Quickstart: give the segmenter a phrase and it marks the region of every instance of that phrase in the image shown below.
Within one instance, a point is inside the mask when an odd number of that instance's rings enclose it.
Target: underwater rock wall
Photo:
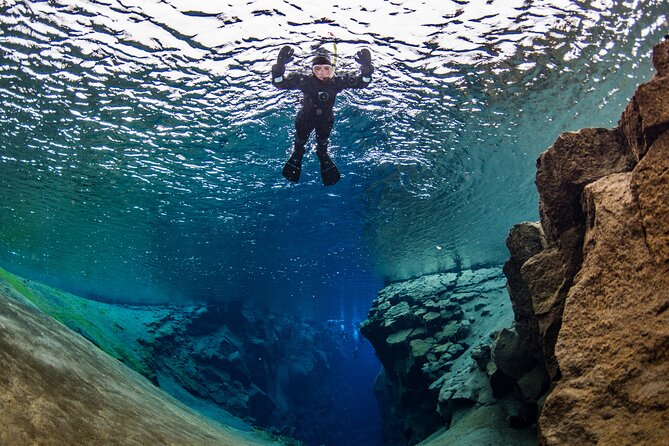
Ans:
[[[383,366],[376,388],[384,420],[386,444],[390,438],[404,438],[394,444],[417,444],[445,426],[449,426],[471,409],[496,405],[492,412],[497,416],[485,418],[501,418],[506,426],[508,416],[526,417],[524,408],[511,395],[511,389],[505,384],[490,386],[491,376],[500,376],[492,360],[494,354],[506,359],[508,347],[491,343],[499,330],[512,324],[512,313],[505,286],[505,280],[500,269],[491,268],[426,276],[413,280],[394,283],[381,290],[361,328],[361,333],[370,340]],[[498,441],[505,427],[496,421],[487,438],[479,437],[477,441]],[[536,432],[509,434],[512,444],[529,444],[526,439],[534,440]],[[392,429],[400,429],[400,435],[393,435]],[[487,422],[479,420],[476,429]],[[468,444],[449,441],[448,444]]]
[[[651,81],[639,87],[615,129],[588,129],[563,134],[538,160],[536,177],[541,223],[522,223],[511,229],[506,243],[511,255],[503,270],[512,308],[513,321],[497,320],[489,305],[500,300],[483,290],[492,282],[495,290],[504,289],[499,276],[461,287],[455,275],[444,274],[393,284],[381,291],[360,331],[371,341],[384,367],[376,386],[388,430],[393,426],[393,417],[399,419],[402,437],[410,444],[434,445],[507,444],[537,444],[532,425],[539,425],[539,443],[546,446],[571,444],[658,445],[669,439],[669,185],[669,39],[654,48],[653,61],[657,74]],[[472,333],[487,334],[486,338],[471,339]]]
[[[342,414],[335,409],[333,394],[339,388],[328,382],[331,364],[337,362],[344,353],[344,334],[338,324],[332,327],[257,309],[245,309],[238,301],[204,306],[135,306],[110,304],[88,300],[33,281],[22,279],[0,268],[0,291],[12,292],[16,299],[40,309],[91,342],[112,357],[119,360],[186,404],[222,423],[244,430],[260,427],[272,434],[305,439],[326,438],[330,441],[344,441],[352,435],[336,418]]]
[[[0,444],[5,445],[138,445],[245,446],[279,444],[249,431],[244,431],[217,424],[189,409],[143,377],[101,351],[96,346],[24,301],[24,297],[3,282],[0,286],[0,406]]]
[[[654,48],[653,60],[657,73],[651,81],[639,86],[615,129],[587,129],[562,135],[537,161],[536,183],[539,192],[541,225],[523,224],[512,229],[509,240],[513,266],[507,275],[516,314],[516,330],[523,335],[525,344],[539,347],[533,354],[533,360],[542,358],[553,383],[539,419],[540,444],[657,445],[669,438],[669,265],[669,39]],[[523,244],[517,234],[527,231],[534,227],[534,251],[530,256],[514,254],[513,246]]]
[[[215,404],[255,426],[261,426],[273,432],[303,438],[317,437],[337,423],[327,422],[333,414],[327,409],[333,406],[332,397],[326,385],[330,362],[336,361],[339,353],[331,339],[326,339],[326,330],[321,326],[295,318],[264,311],[244,309],[239,302],[196,307],[189,313],[180,309],[149,327],[153,338],[148,348],[153,362],[157,381],[162,387],[174,383],[196,397]],[[329,439],[346,435],[342,432],[329,432]]]

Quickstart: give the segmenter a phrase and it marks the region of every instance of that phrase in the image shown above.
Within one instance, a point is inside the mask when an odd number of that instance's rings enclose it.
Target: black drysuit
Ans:
[[[371,81],[372,65],[363,66],[359,73],[346,73],[321,81],[313,73],[309,75],[299,74],[290,74],[284,77],[285,65],[275,64],[272,68],[272,82],[278,89],[299,90],[303,92],[301,107],[297,114],[295,122],[296,133],[295,142],[295,152],[299,157],[305,153],[305,146],[312,131],[316,130],[317,152],[319,158],[327,152],[328,140],[334,121],[333,108],[337,93],[345,89],[359,89],[367,87]]]

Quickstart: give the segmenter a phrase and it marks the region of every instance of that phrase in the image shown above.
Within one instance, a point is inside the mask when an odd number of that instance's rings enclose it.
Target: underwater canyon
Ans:
[[[503,439],[505,444],[655,444],[666,436],[667,195],[666,163],[668,51],[666,6],[661,2],[449,2],[438,7],[428,2],[376,2],[363,8],[345,2],[321,7],[263,2],[187,5],[183,2],[57,1],[1,2],[0,121],[0,268],[2,364],[2,443],[77,444],[259,444],[303,442],[308,445],[482,444]],[[270,88],[269,68],[283,44],[293,44],[299,57],[290,69],[302,70],[308,55],[319,45],[333,50],[340,70],[354,70],[353,53],[362,46],[371,48],[376,72],[370,88],[339,97],[331,149],[344,178],[334,187],[322,187],[313,154],[309,152],[300,184],[288,184],[279,174],[292,142],[292,120],[297,97]]]

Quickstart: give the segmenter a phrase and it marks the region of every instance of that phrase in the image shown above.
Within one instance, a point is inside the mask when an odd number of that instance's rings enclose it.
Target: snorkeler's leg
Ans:
[[[316,137],[317,145],[316,152],[320,162],[321,175],[323,183],[326,186],[333,185],[341,179],[340,173],[328,153],[329,136],[333,125],[333,119],[331,119],[316,127]]]
[[[282,175],[291,182],[298,182],[300,177],[303,157],[306,151],[305,147],[312,129],[302,118],[299,112],[295,124],[296,129],[294,149],[290,157],[283,167]]]

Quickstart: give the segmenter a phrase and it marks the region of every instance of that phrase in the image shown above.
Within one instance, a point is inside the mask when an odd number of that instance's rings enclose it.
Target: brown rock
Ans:
[[[530,304],[538,327],[538,343],[545,359],[547,369],[551,377],[556,378],[559,374],[557,363],[554,356],[554,347],[561,323],[565,297],[566,293],[560,292],[564,277],[564,268],[561,254],[555,247],[541,252],[527,261],[521,270],[521,274],[531,293],[531,300]]]
[[[507,238],[506,243],[510,253],[511,259],[521,266],[531,257],[538,253],[547,247],[546,241],[542,227],[538,222],[523,222],[512,227]]]
[[[632,191],[639,205],[643,228],[645,234],[648,247],[656,262],[666,264],[669,260],[669,131],[656,140],[650,148],[647,154],[634,170],[632,178]]]
[[[661,134],[669,130],[669,76],[659,77],[655,76],[650,82],[640,85],[622,115],[619,125],[637,161],[643,158],[648,149]]]
[[[567,296],[562,323],[555,351],[562,373],[562,378],[547,399],[540,420],[541,441],[543,445],[587,444],[610,445],[664,445],[669,435],[669,298],[669,269],[667,263],[657,264],[646,243],[638,205],[630,189],[631,172],[608,176],[586,187],[584,194],[584,211],[587,217],[583,263]]]
[[[532,305],[534,312],[537,316],[542,317],[550,313],[555,306],[555,301],[554,296],[563,280],[563,267],[561,254],[557,248],[550,248],[538,254],[526,262],[521,270],[521,274],[530,288],[532,295]]]
[[[657,77],[669,76],[669,39],[665,39],[665,41],[657,45],[653,49],[653,64],[657,72]]]
[[[527,343],[529,351],[540,352],[539,331],[532,304],[532,296],[525,281],[521,275],[521,268],[528,259],[540,252],[547,246],[543,231],[539,223],[526,222],[514,226],[509,233],[506,243],[510,253],[510,259],[505,263],[503,270],[507,280],[507,287],[514,312],[515,328],[520,337]]]
[[[519,390],[522,397],[525,401],[537,401],[546,391],[548,387],[548,376],[544,367],[543,364],[536,364],[530,371],[525,374],[517,381]]]
[[[542,154],[537,161],[536,185],[540,196],[539,205],[542,225],[550,246],[556,243],[561,233],[583,223],[583,218],[580,203],[580,199],[583,188],[588,184],[612,173],[630,171],[634,164],[634,160],[617,129],[612,130],[602,129],[584,129],[578,132],[562,134],[550,148]]]
[[[527,346],[514,330],[502,329],[498,334],[492,346],[492,360],[498,370],[508,377],[516,380],[520,378],[534,366],[535,362],[530,354],[527,350]]]

